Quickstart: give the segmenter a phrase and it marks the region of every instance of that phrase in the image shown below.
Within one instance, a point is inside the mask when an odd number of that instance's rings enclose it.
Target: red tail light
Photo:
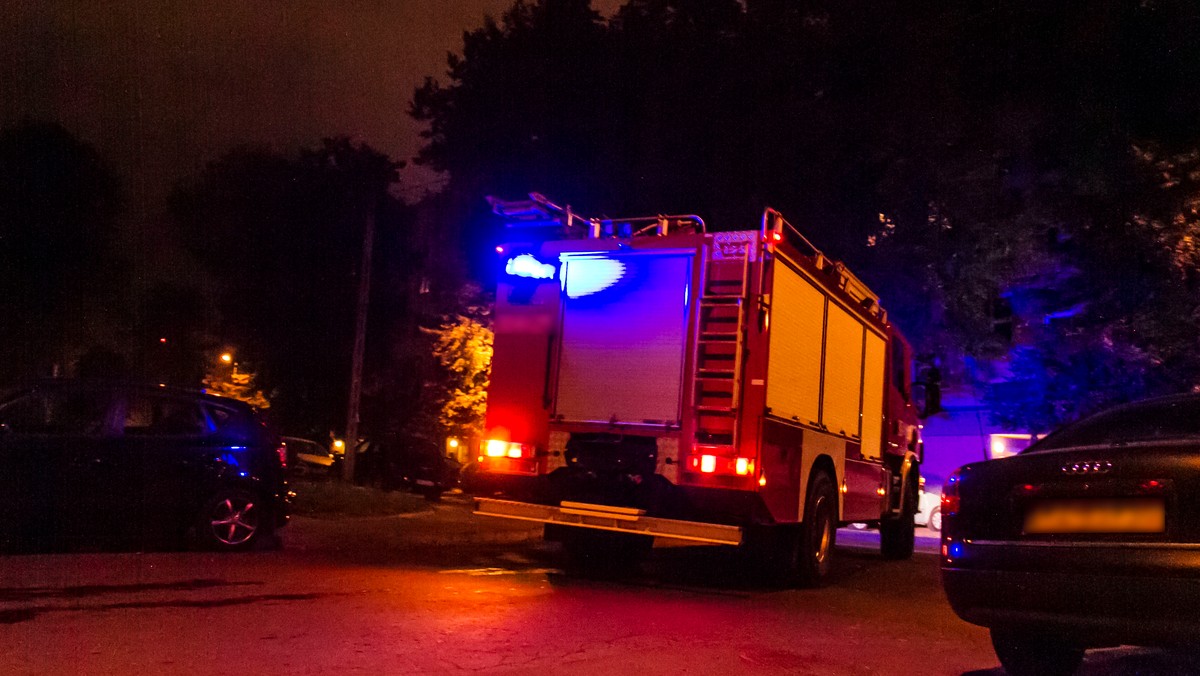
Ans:
[[[484,453],[484,457],[495,458],[509,458],[513,459],[526,458],[532,458],[535,454],[535,447],[532,445],[500,440],[486,440],[483,445]]]
[[[707,474],[720,474],[742,476],[754,475],[755,463],[753,459],[738,457],[726,457],[704,454],[706,455],[693,455],[689,457],[688,466],[691,471]]]
[[[480,450],[479,459],[482,471],[506,474],[537,475],[538,470],[538,451],[535,445],[508,441],[500,439],[484,440]]]
[[[942,490],[941,503],[941,512],[943,517],[956,515],[960,507],[959,486],[962,477],[959,471],[954,471],[948,478]]]
[[[277,457],[278,457],[281,468],[286,469],[287,467],[287,454],[286,443],[281,442],[276,449]]]

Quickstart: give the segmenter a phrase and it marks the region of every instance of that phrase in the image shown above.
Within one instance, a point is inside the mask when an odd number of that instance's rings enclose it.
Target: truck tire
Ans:
[[[880,521],[880,550],[884,559],[891,560],[902,560],[911,558],[915,545],[915,515],[917,511],[918,495],[917,481],[910,481],[900,515],[892,518],[886,518]]]
[[[1006,672],[1011,676],[1069,676],[1077,671],[1083,660],[1085,649],[1062,641],[1057,637],[1018,631],[994,629],[990,632],[994,650]]]
[[[761,547],[758,562],[767,580],[780,587],[809,588],[821,585],[827,577],[836,537],[837,503],[838,495],[832,479],[823,471],[818,471],[812,477],[806,497],[803,521],[798,527],[776,526],[763,534],[769,540]]]

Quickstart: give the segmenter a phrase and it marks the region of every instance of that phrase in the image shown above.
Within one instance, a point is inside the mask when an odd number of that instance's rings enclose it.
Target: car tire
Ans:
[[[930,530],[936,532],[940,532],[942,528],[940,506],[938,506],[931,510],[926,527]]]
[[[1084,649],[1080,647],[1061,641],[1058,637],[1041,634],[1032,634],[1016,631],[991,629],[991,638],[994,650],[1006,672],[1011,676],[1069,676],[1077,671],[1084,657]]]
[[[270,526],[271,518],[261,499],[249,491],[232,489],[220,491],[204,505],[199,514],[195,527],[199,542],[204,548],[217,551],[243,551],[253,548],[260,540],[269,539],[273,530]]]
[[[918,490],[917,484],[914,479],[909,486],[900,515],[895,517],[882,519],[879,526],[880,536],[880,550],[884,559],[891,560],[902,560],[911,558],[915,547],[915,515],[917,510]]]

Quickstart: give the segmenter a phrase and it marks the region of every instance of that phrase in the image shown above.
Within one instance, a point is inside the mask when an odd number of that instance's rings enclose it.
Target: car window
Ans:
[[[223,430],[230,425],[233,416],[232,412],[224,408],[212,406],[208,406],[207,409],[213,423],[218,431]]]
[[[297,451],[303,453],[320,455],[327,452],[317,443],[310,441],[298,441],[297,444]]]
[[[129,395],[123,427],[125,434],[138,435],[191,435],[204,434],[211,431],[209,424],[199,404],[187,400],[140,394]]]
[[[285,437],[283,440],[290,451],[294,453],[300,453],[311,454],[320,452],[320,447],[314,442],[299,438]]]
[[[1120,444],[1141,441],[1155,441],[1200,438],[1200,399],[1185,398],[1152,401],[1121,407],[1100,413],[1063,428],[1026,449],[1023,453],[1033,453],[1071,447]]]
[[[0,421],[6,424],[12,432],[31,434],[82,434],[86,435],[101,434],[105,428],[105,422],[111,399],[104,391],[53,389],[30,393],[6,404],[0,411]]]

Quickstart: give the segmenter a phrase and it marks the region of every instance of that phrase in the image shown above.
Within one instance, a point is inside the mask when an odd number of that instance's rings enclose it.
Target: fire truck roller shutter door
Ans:
[[[859,437],[861,433],[860,415],[863,355],[863,336],[864,328],[861,322],[836,303],[830,302],[827,309],[828,313],[824,371],[822,421],[830,432],[847,436]]]
[[[609,253],[563,256],[564,287],[562,328],[555,413],[567,421],[643,423],[675,423],[680,420],[683,365],[693,256],[674,253]]]
[[[824,328],[825,296],[807,280],[781,261],[774,267],[766,403],[774,415],[804,423],[818,423],[820,413],[822,342]]]
[[[883,406],[885,371],[886,343],[883,338],[868,330],[865,335],[865,352],[861,453],[864,458],[878,460],[882,454]]]

